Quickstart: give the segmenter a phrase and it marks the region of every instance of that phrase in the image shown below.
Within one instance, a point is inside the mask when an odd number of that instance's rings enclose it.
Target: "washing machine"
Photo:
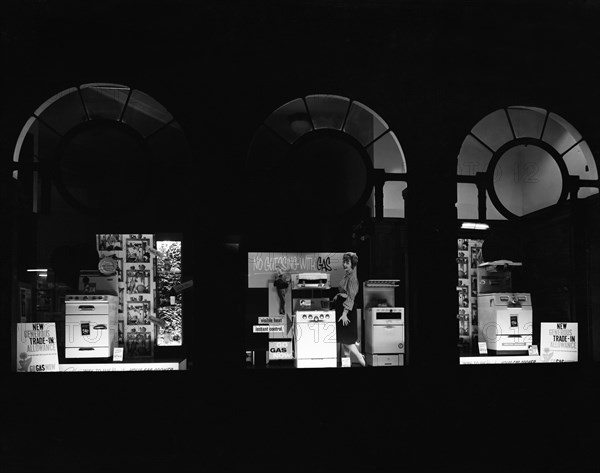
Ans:
[[[335,311],[331,310],[309,310],[305,311],[299,310],[295,314],[294,332],[295,350],[295,366],[298,368],[308,368],[337,367],[337,347],[335,315]]]

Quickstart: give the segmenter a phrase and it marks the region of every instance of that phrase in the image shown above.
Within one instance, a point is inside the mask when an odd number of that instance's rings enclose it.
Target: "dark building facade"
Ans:
[[[79,235],[131,231],[180,235],[187,250],[184,275],[195,282],[187,302],[186,346],[174,355],[188,356],[193,369],[176,373],[85,373],[42,378],[11,373],[13,318],[4,317],[2,391],[11,402],[2,417],[2,445],[11,471],[31,471],[29,451],[20,445],[23,435],[56,471],[80,471],[96,448],[107,454],[95,464],[98,469],[126,468],[136,462],[151,471],[526,471],[592,471],[599,418],[596,404],[600,353],[600,208],[597,193],[585,199],[568,198],[529,216],[502,221],[489,236],[490,253],[520,255],[529,265],[528,279],[552,320],[579,323],[579,363],[560,366],[459,366],[456,338],[456,238],[478,236],[460,232],[457,205],[457,159],[464,141],[478,121],[497,110],[516,105],[550,110],[569,121],[585,139],[591,154],[600,160],[598,125],[600,69],[600,4],[594,1],[550,2],[491,1],[125,2],[9,1],[2,23],[2,220],[2,313],[10,314],[14,301],[11,283],[28,264],[51,264],[67,273],[70,264],[92,265],[96,256],[78,242]],[[357,251],[366,275],[400,276],[405,306],[410,316],[407,328],[408,364],[400,370],[339,370],[334,373],[244,369],[244,315],[247,251]],[[265,157],[271,148],[256,139],[269,116],[287,102],[316,94],[334,95],[362,103],[381,116],[400,143],[405,161],[404,217],[378,219],[367,202],[340,199],[362,185],[371,190],[377,174],[368,171],[365,183],[343,178],[345,166],[291,154],[295,161],[275,165]],[[148,95],[170,113],[163,116],[140,98],[141,107],[159,124],[146,134],[106,123],[71,127],[54,117],[65,130],[45,157],[35,155],[35,144],[24,142],[18,164],[13,159],[22,129],[41,104],[58,93],[85,84],[120,84]],[[35,431],[16,412],[38,412],[42,408],[45,426],[37,442]],[[301,187],[312,207],[293,197]],[[76,171],[72,161],[85,154],[85,165]],[[160,141],[156,131],[173,130]]]

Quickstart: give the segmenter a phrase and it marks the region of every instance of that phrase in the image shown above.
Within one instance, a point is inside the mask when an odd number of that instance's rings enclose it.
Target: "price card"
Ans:
[[[530,345],[528,348],[529,357],[530,356],[539,356],[539,352],[538,347],[537,345]]]
[[[484,355],[488,354],[487,347],[487,343],[485,342],[478,342],[479,354]]]
[[[123,361],[123,356],[124,348],[122,347],[115,347],[113,350],[113,361]]]

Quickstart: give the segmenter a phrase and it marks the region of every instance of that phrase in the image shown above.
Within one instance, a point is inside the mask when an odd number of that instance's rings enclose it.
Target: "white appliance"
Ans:
[[[292,289],[330,289],[330,274],[322,272],[315,272],[313,273],[296,273],[292,274]]]
[[[515,355],[528,353],[528,348],[532,343],[532,333],[533,319],[531,297],[529,293],[512,293],[491,293],[478,296],[478,338],[480,342],[486,341],[488,353],[500,355]]]
[[[295,366],[298,368],[308,368],[337,367],[337,346],[335,316],[335,311],[331,310],[310,310],[306,311],[298,310],[295,315],[294,333],[295,347]]]
[[[65,358],[106,358],[112,355],[113,348],[117,346],[118,334],[117,322],[118,306],[118,296],[97,294],[65,295]]]
[[[365,320],[365,345],[366,361],[369,366],[404,366],[405,343],[404,307],[371,307],[366,309]]]

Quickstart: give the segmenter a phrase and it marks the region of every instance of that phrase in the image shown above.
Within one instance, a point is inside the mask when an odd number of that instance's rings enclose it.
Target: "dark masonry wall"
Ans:
[[[582,327],[584,361],[573,366],[457,366],[455,310],[456,159],[465,136],[480,119],[503,106],[522,105],[545,108],[569,120],[585,138],[594,156],[600,156],[597,112],[600,108],[600,4],[596,1],[251,1],[25,1],[4,2],[1,29],[2,87],[0,157],[2,165],[2,206],[1,309],[6,314],[13,296],[7,289],[15,259],[85,228],[93,233],[107,224],[120,231],[132,223],[150,231],[183,232],[193,248],[190,272],[194,275],[193,370],[177,373],[107,373],[35,377],[10,374],[10,323],[4,317],[1,390],[7,402],[0,418],[3,471],[38,471],[41,460],[45,471],[129,471],[135,464],[147,471],[595,471],[600,415],[598,408],[600,340],[598,317],[600,287],[598,198],[564,206],[506,226],[499,243],[510,241],[529,258],[532,282],[546,310],[566,314]],[[401,370],[249,371],[242,369],[245,250],[258,246],[353,249],[369,256],[369,269],[386,268],[385,246],[404,265],[408,282],[405,304],[410,308],[410,365]],[[33,216],[18,207],[23,195],[9,178],[9,165],[22,126],[41,103],[62,90],[94,81],[122,84],[144,91],[166,107],[184,130],[192,157],[189,167],[169,175],[151,174],[149,186],[164,197],[138,218],[68,213],[70,224],[45,235],[35,234],[40,221],[51,227],[55,213]],[[253,191],[248,153],[255,134],[268,115],[286,102],[311,94],[335,94],[359,101],[378,113],[396,134],[406,157],[409,177],[404,223],[374,222],[376,239],[361,243],[352,238],[352,229],[363,219],[364,207],[344,215],[311,217],[298,208],[284,216],[271,211],[272,202],[249,199]],[[317,232],[298,232],[297,222],[309,220]],[[315,182],[335,181],[315,170]],[[316,187],[327,198],[327,185]]]

